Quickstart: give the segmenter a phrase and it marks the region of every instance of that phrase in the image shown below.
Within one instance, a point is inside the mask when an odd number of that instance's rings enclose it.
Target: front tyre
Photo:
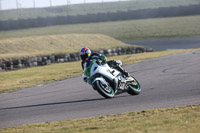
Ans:
[[[139,82],[133,77],[131,77],[135,80],[129,83],[128,84],[128,89],[127,93],[129,93],[131,95],[136,95],[140,94],[141,90],[141,88]]]
[[[96,89],[100,95],[101,95],[106,98],[113,98],[115,94],[114,91],[111,86],[107,83],[107,85],[106,86],[102,84],[98,79],[97,81],[95,81],[93,85],[94,85],[94,89]]]

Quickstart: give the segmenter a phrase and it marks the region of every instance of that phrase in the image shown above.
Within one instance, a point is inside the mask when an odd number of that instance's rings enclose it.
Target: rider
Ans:
[[[113,60],[107,61],[107,58],[103,55],[96,53],[92,53],[90,49],[86,47],[85,47],[83,48],[82,48],[80,52],[80,56],[82,60],[81,65],[82,65],[82,69],[84,70],[88,67],[91,62],[90,61],[94,59],[99,59],[103,61],[104,62],[108,61],[107,62],[107,64],[112,68],[116,69],[121,72],[124,76],[129,77],[130,75],[123,69],[119,63]],[[87,82],[87,78],[89,78],[85,75],[83,75],[83,78],[85,82]]]

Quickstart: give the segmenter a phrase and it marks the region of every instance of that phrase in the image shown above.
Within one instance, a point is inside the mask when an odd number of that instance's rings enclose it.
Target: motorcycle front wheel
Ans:
[[[131,95],[136,95],[140,94],[141,90],[141,88],[139,82],[133,77],[131,77],[135,80],[134,81],[129,83],[128,85],[128,89],[127,93],[129,93]]]
[[[98,92],[99,94],[106,98],[113,98],[115,95],[114,91],[111,86],[107,83],[107,85],[106,86],[102,84],[98,79],[97,81],[95,81],[93,85],[94,85],[94,87]]]

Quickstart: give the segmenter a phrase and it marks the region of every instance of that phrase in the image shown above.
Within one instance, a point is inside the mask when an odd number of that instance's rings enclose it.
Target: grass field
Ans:
[[[0,59],[4,59],[5,60],[9,58],[13,58],[26,57],[42,55],[47,55],[59,53],[74,53],[80,51],[80,48],[86,46],[94,50],[103,49],[107,48],[126,47],[131,46],[108,36],[99,34],[64,34],[62,35],[58,35],[38,36],[25,37],[17,38],[12,38],[1,40],[0,41]]]
[[[63,34],[104,34],[120,40],[138,40],[157,39],[166,38],[183,37],[187,37],[200,36],[200,15],[195,16],[180,17],[164,18],[149,19],[137,20],[122,21],[108,22],[96,23],[84,24],[64,25],[58,26],[54,26],[42,28],[36,28],[20,30],[6,31],[0,31],[0,40],[4,39],[17,37],[36,36],[50,35]]]
[[[185,6],[195,4],[200,4],[200,0],[132,0],[128,1],[112,2],[101,3],[95,4],[97,3],[89,4],[82,4],[66,6],[60,6],[48,8],[38,8],[34,9],[34,8],[14,10],[10,10],[0,11],[0,20],[17,19],[37,18],[38,17],[57,16],[75,15],[80,14],[84,15],[85,14],[108,12],[126,11],[130,10],[134,10],[152,8],[166,7],[175,6]]]
[[[192,106],[178,107],[170,108],[166,108],[154,109],[143,111],[139,111],[120,114],[116,115],[100,116],[88,118],[74,120],[70,120],[53,122],[40,123],[36,124],[31,124],[18,127],[13,127],[4,129],[0,129],[0,133],[58,133],[114,133],[170,133],[199,133],[200,129],[200,105],[196,105]]]
[[[13,91],[41,84],[45,84],[59,80],[60,80],[77,76],[79,76],[82,74],[82,70],[81,66],[80,61],[76,61],[78,62],[72,62],[56,64],[40,67],[36,67],[18,70],[13,71],[1,72],[0,73],[0,93],[10,92]],[[117,60],[121,60],[125,65],[140,62],[149,59],[156,58],[169,55],[185,52],[190,51],[200,50],[200,49],[187,49],[185,50],[164,51],[146,53],[136,54],[132,54],[120,56],[116,56],[108,58],[110,60],[112,59]]]

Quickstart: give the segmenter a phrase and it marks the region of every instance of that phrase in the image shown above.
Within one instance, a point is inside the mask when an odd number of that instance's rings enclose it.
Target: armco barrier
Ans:
[[[79,53],[67,53],[65,54],[45,55],[44,56],[30,57],[18,59],[2,60],[0,60],[0,71],[4,71],[20,69],[30,67],[40,66],[47,65],[54,63],[60,63],[67,62],[76,61],[80,60]],[[104,55],[107,56],[112,56],[130,54],[147,52],[151,52],[154,51],[150,48],[144,47],[127,47],[125,48],[119,47],[111,49],[102,49],[97,51],[93,51]]]

